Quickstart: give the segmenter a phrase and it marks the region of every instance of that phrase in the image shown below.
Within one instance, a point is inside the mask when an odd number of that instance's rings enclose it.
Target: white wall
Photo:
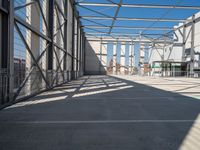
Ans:
[[[165,47],[164,54],[164,60],[175,61],[182,61],[183,49],[182,45],[181,45],[183,42],[183,38],[181,34],[182,32],[183,34],[183,28],[180,28],[180,32],[177,30],[176,29],[173,39],[174,37],[174,45],[169,45]],[[200,52],[200,22],[196,22],[198,23],[195,23],[195,36],[194,40],[195,52]],[[161,61],[161,58],[159,54],[156,49],[150,49],[149,52],[149,63],[151,63],[154,61]],[[189,27],[186,27],[186,37],[188,37],[187,41],[186,42],[185,47],[186,49],[191,48],[191,31],[190,33],[191,26],[187,26]],[[196,14],[195,13],[195,18],[196,18],[200,17],[200,12]],[[176,26],[173,27],[175,28],[179,27],[183,25],[182,23],[181,23]],[[162,55],[163,51],[162,49],[158,49],[158,50]],[[187,18],[190,19],[192,19],[192,17]],[[197,56],[194,58],[198,59]]]
[[[85,74],[106,74],[106,66],[105,68],[107,61],[107,46],[104,44],[102,44],[102,46],[100,41],[86,41],[86,45],[85,54],[86,52],[85,59]],[[102,54],[105,54],[105,56],[100,56],[100,51],[102,47]]]
[[[149,52],[149,64],[150,64],[154,61],[161,61],[162,59],[162,57],[161,57],[163,54],[163,49],[159,48],[150,47]]]
[[[195,52],[200,52],[200,22],[196,22],[198,23],[195,23],[195,39],[194,40]],[[200,17],[200,12],[196,14],[195,17],[196,18]]]

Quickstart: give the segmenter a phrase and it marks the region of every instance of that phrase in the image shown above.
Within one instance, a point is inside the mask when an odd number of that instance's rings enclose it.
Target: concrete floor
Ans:
[[[174,150],[178,149],[187,150],[200,150],[200,119],[199,115],[200,111],[199,89],[200,83],[198,79],[170,78],[159,78],[124,76],[86,76],[56,88],[51,91],[43,93],[27,101],[16,104],[0,111],[0,150]]]

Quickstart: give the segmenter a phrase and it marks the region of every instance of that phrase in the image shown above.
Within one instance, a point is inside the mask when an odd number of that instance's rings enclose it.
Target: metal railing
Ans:
[[[200,71],[192,71],[194,72],[188,71],[151,71],[146,73],[144,74],[148,76],[153,76],[168,77],[180,77],[195,78],[200,78]]]
[[[5,69],[0,69],[0,103],[3,104],[7,101],[9,93],[8,94],[9,82],[9,78],[8,71]]]

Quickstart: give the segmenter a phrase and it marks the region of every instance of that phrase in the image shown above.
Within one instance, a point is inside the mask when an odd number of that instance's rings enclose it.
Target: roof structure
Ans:
[[[159,39],[167,38],[168,40],[173,39],[173,32],[177,29],[173,27],[180,23],[188,22],[192,22],[194,20],[187,20],[187,18],[200,10],[200,2],[196,2],[185,0],[174,1],[172,2],[168,0],[163,2],[156,0],[149,2],[145,0],[138,1],[124,0],[107,0],[99,1],[95,0],[91,1],[87,0],[80,1],[76,1],[76,5],[79,11],[79,13],[82,23],[82,27],[86,33],[86,36],[90,39],[109,39],[107,40],[116,39],[124,39],[141,40],[141,38],[146,39],[152,39],[156,40]]]

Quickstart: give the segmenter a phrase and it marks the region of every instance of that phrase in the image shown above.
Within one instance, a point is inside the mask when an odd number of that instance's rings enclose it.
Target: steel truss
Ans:
[[[77,2],[76,5],[78,7],[82,7],[80,8],[86,9],[96,14],[98,14],[98,16],[90,15],[92,16],[84,16],[83,13],[80,17],[81,19],[86,20],[90,22],[96,24],[94,25],[83,25],[82,28],[91,30],[92,31],[96,31],[100,33],[102,31],[96,30],[99,29],[108,29],[107,35],[111,35],[112,31],[112,29],[121,29],[142,30],[148,31],[149,30],[155,31],[157,30],[166,31],[170,31],[172,32],[178,29],[174,29],[170,27],[164,27],[166,28],[160,27],[148,27],[142,26],[138,27],[122,26],[116,26],[114,25],[116,21],[139,21],[158,22],[174,22],[181,23],[188,22],[192,23],[193,20],[191,18],[190,20],[173,18],[134,18],[122,17],[118,17],[118,13],[119,13],[121,7],[128,8],[142,8],[161,9],[179,9],[188,10],[186,9],[193,10],[200,10],[200,6],[188,6],[164,5],[136,4],[127,4],[122,2],[124,1],[119,1],[119,3],[115,3],[112,1],[108,0],[109,3],[104,3],[98,2],[100,3],[84,2]],[[113,17],[102,12],[104,11],[98,11],[94,9],[97,7],[107,8],[110,7],[115,7],[117,8],[116,12]],[[99,23],[97,20],[112,20],[112,22],[110,26]],[[124,36],[128,36],[122,33],[121,32],[120,37]],[[96,38],[96,36],[94,33],[94,38]],[[166,36],[165,34],[162,36]]]
[[[68,4],[73,10],[73,20],[75,19],[79,20],[78,14],[76,9],[74,6],[74,0],[62,0],[60,5],[57,0],[47,0],[47,6],[48,10],[44,10],[40,0],[29,0],[31,1],[14,7],[15,0],[8,2],[4,2],[4,4],[0,6],[0,11],[5,17],[5,26],[3,26],[3,30],[7,29],[12,32],[3,32],[6,41],[3,42],[5,45],[2,52],[5,60],[1,60],[4,62],[0,68],[6,68],[9,70],[8,74],[9,86],[6,92],[4,91],[7,95],[3,97],[2,104],[14,102],[17,99],[19,99],[20,93],[26,86],[26,85],[32,77],[35,70],[39,71],[39,76],[41,76],[47,88],[37,90],[37,93],[42,91],[47,90],[53,87],[66,82],[73,78],[77,78],[83,74],[84,44],[85,38],[83,30],[81,28],[81,23],[82,22],[78,21],[77,28],[73,28],[72,35],[71,34],[73,41],[75,37],[74,33],[76,29],[77,46],[70,50],[68,49],[67,42],[69,36],[67,31],[68,27]],[[13,81],[14,73],[14,62],[13,64],[14,56],[14,41],[13,43],[14,35],[14,27],[26,49],[27,53],[31,57],[32,62],[26,75],[23,81],[20,85],[14,92],[14,79]],[[25,9],[34,5],[38,8],[46,33],[41,31],[30,23],[23,19],[22,16],[16,15],[15,12]],[[45,48],[38,50],[34,50],[31,48],[26,36],[22,28],[42,39],[46,44]],[[73,67],[76,60],[77,67],[72,70],[67,70],[67,65],[70,65],[68,60],[69,56],[72,60],[71,64]],[[47,67],[45,71],[39,63],[45,56],[47,60]],[[33,51],[41,51],[38,57],[34,57]],[[23,99],[24,97],[36,94],[31,92],[27,95],[22,95]],[[60,38],[59,42],[64,44],[59,44],[55,39]],[[74,51],[77,51],[77,56],[72,55]],[[55,21],[57,25],[55,29]],[[2,99],[2,95],[0,95],[0,99]],[[74,22],[73,22],[72,27],[74,27]],[[33,21],[39,21],[38,19]],[[72,53],[68,52],[72,50]]]
[[[99,41],[100,43],[105,42],[103,43],[111,42],[115,43],[116,42],[139,42],[141,45],[147,43],[151,45],[149,48],[154,49],[158,52],[163,61],[164,57],[157,49],[161,49],[164,51],[165,47],[170,45],[173,47],[175,46],[182,47],[183,52],[183,56],[182,61],[185,61],[185,52],[186,50],[185,45],[189,38],[191,38],[191,50],[190,54],[191,58],[191,67],[190,65],[191,74],[193,73],[194,63],[194,36],[195,26],[194,24],[200,21],[200,17],[192,17],[188,19],[176,18],[154,18],[156,17],[150,18],[137,18],[123,17],[119,17],[118,14],[121,8],[130,8],[135,9],[133,8],[160,9],[170,9],[193,10],[200,10],[200,6],[163,5],[136,4],[127,4],[122,2],[124,1],[119,1],[119,3],[116,3],[111,0],[107,0],[107,3],[95,2],[96,3],[90,2],[76,2],[76,6],[89,11],[93,14],[91,15],[87,15],[81,14],[80,18],[92,24],[83,24],[82,28],[86,31],[86,36],[89,41]],[[179,26],[177,27],[157,27],[149,26],[151,27],[141,26],[117,26],[114,24],[118,21],[128,21],[159,22],[173,22],[179,24]],[[115,15],[111,16],[103,12],[105,10],[110,8],[116,8]],[[146,34],[142,31],[163,31],[163,34]],[[111,21],[110,25],[104,24],[99,21],[107,21],[107,19]],[[183,41],[180,42],[177,35],[177,32],[181,34]],[[186,28],[190,28],[189,34],[188,32],[186,36]],[[112,33],[113,29],[121,29],[117,32],[113,32]],[[103,8],[102,11],[97,10],[98,6],[99,7]],[[124,30],[129,30],[129,33],[124,32]],[[139,31],[137,32],[130,33],[133,31]],[[184,24],[180,26],[180,23]]]

